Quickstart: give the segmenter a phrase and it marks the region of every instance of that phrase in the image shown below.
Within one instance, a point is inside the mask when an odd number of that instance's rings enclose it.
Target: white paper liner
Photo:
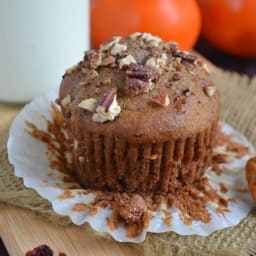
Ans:
[[[220,165],[224,171],[221,175],[218,175],[209,168],[205,175],[208,176],[212,187],[218,190],[218,194],[225,198],[236,198],[237,202],[229,202],[228,207],[230,211],[222,214],[216,212],[216,204],[210,202],[207,208],[211,215],[211,220],[208,224],[198,221],[193,221],[191,225],[187,225],[180,219],[179,210],[174,207],[168,209],[172,216],[172,226],[167,225],[162,221],[163,213],[159,210],[152,212],[155,216],[150,222],[147,228],[144,228],[138,236],[132,238],[127,236],[123,224],[119,225],[119,229],[112,231],[107,223],[107,217],[111,216],[112,211],[108,208],[100,208],[95,216],[88,214],[88,208],[75,213],[72,209],[76,203],[86,204],[90,204],[96,196],[92,193],[83,195],[84,189],[69,189],[73,198],[60,199],[64,192],[68,189],[73,183],[63,181],[64,174],[50,168],[48,164],[48,160],[45,153],[47,149],[45,144],[34,138],[25,131],[26,127],[25,120],[34,124],[39,128],[45,131],[47,130],[45,119],[51,120],[51,102],[58,98],[56,90],[43,97],[37,98],[27,105],[24,108],[16,118],[12,125],[8,142],[8,151],[9,161],[14,165],[15,171],[15,175],[23,178],[25,186],[35,189],[41,196],[47,199],[52,203],[53,209],[57,214],[69,216],[74,224],[80,225],[87,221],[95,231],[108,232],[115,240],[122,242],[131,242],[138,243],[144,240],[147,232],[159,233],[173,231],[181,235],[190,235],[194,234],[206,236],[217,230],[236,225],[247,216],[253,205],[252,199],[250,193],[244,191],[248,190],[244,168],[247,160],[253,155],[254,151],[253,147],[244,136],[225,123],[222,127],[223,132],[230,134],[234,134],[234,140],[250,148],[250,155],[247,155],[240,159],[236,159],[232,153],[230,153],[230,163]],[[230,190],[225,194],[220,192],[220,184],[222,183]],[[214,150],[221,153],[224,148],[218,148]]]

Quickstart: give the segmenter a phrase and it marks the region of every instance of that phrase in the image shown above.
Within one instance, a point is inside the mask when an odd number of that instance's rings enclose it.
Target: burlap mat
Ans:
[[[172,232],[161,234],[148,234],[145,242],[140,245],[144,250],[145,255],[154,256],[152,255],[170,256],[175,255],[179,256],[220,255],[249,255],[245,252],[256,242],[256,208],[254,208],[246,219],[245,219],[238,225],[234,227],[215,232],[207,237],[194,236],[180,236]],[[222,112],[221,119],[224,120],[246,135],[251,142],[256,146],[256,78],[251,80],[246,76],[242,76],[235,73],[226,72],[216,69],[214,73],[213,78],[220,89],[222,97]],[[49,220],[62,225],[66,225],[70,224],[70,219],[56,215],[53,211],[48,201],[40,197],[37,193],[30,189],[24,187],[21,179],[15,177],[13,173],[13,168],[9,164],[7,159],[6,144],[10,125],[10,121],[2,122],[0,116],[0,202],[8,203],[30,209]],[[88,232],[92,232],[91,229],[84,225]]]

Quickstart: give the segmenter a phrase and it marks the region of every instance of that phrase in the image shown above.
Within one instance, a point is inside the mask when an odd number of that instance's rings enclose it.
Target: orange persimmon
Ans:
[[[202,36],[214,46],[224,51],[236,55],[241,56],[256,57],[256,24],[255,20],[256,14],[256,0],[198,0],[202,15]]]
[[[154,35],[160,36],[165,41],[177,41],[181,49],[191,49],[194,45],[200,32],[201,26],[201,17],[199,8],[197,2],[194,0],[149,0],[145,1],[131,0],[127,1],[121,0],[91,0],[91,34],[92,46],[98,48],[101,43],[116,35],[124,36],[134,32],[148,32]]]

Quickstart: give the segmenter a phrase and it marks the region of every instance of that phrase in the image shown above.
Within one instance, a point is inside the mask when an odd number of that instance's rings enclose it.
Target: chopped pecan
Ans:
[[[126,51],[127,49],[127,45],[125,44],[115,43],[112,47],[110,52],[111,52],[112,55],[121,54],[122,51]]]
[[[86,85],[90,83],[90,82],[98,77],[98,75],[97,71],[93,70],[90,70],[84,79],[85,80],[83,80],[78,84],[82,85]]]
[[[97,99],[93,98],[89,98],[87,99],[86,99],[82,101],[78,104],[78,108],[79,107],[81,108],[89,111],[92,112],[94,111],[96,107]]]
[[[147,60],[145,64],[145,66],[147,66],[153,68],[154,70],[158,70],[160,73],[161,71],[160,69],[164,67],[166,65],[168,57],[166,53],[164,53],[159,56],[150,56]]]
[[[98,100],[96,108],[92,118],[94,122],[98,122],[102,123],[108,121],[112,121],[119,115],[121,111],[121,107],[118,105],[117,100],[117,89],[115,88],[111,88],[111,89],[103,94]]]
[[[90,50],[86,52],[85,51],[84,60],[87,65],[85,65],[95,69],[99,66],[101,65],[102,59],[102,55],[97,53],[98,52],[94,50]]]
[[[153,69],[149,67],[145,67],[139,64],[131,63],[128,67],[127,71],[126,72],[127,76],[126,81],[128,94],[135,96],[148,91],[153,88],[153,82],[156,82],[159,78],[159,74]]]
[[[101,64],[101,66],[106,66],[110,65],[115,62],[115,58],[112,56],[108,56],[104,58],[103,57]]]
[[[147,208],[146,203],[143,198],[139,195],[135,194],[136,195],[132,195],[128,202],[119,206],[119,216],[127,223],[135,223],[139,222],[140,218],[142,217],[145,212]]]
[[[208,86],[204,87],[204,92],[205,92],[207,96],[211,97],[214,96],[215,93],[217,89],[215,86]]]
[[[166,94],[168,93],[163,92],[161,93],[160,93],[156,95],[155,94],[152,98],[152,101],[157,104],[164,107],[164,106],[168,106],[170,104],[170,100],[168,95]]]
[[[115,88],[111,88],[111,89],[104,93],[98,100],[97,104],[98,106],[102,106],[106,108],[105,109],[107,112],[109,108],[113,101],[115,96],[116,96],[117,92],[117,89]]]
[[[151,44],[152,46],[157,47],[162,41],[162,39],[161,38],[157,36],[153,36],[152,34],[148,33],[141,33],[141,38],[145,40],[147,42]]]
[[[61,104],[64,108],[65,107],[71,103],[71,97],[69,94],[61,100]]]
[[[149,86],[149,82],[144,81],[136,78],[133,78],[127,77],[127,81],[126,79],[128,94],[135,96],[143,93],[148,91],[150,89]]]
[[[190,54],[183,51],[177,51],[173,53],[174,58],[175,57],[178,57],[182,59],[184,61],[190,62],[190,63],[194,64],[194,63],[197,58],[196,56]]]
[[[127,75],[132,78],[136,78],[144,81],[148,81],[150,80],[154,82],[156,82],[159,78],[159,74],[153,69],[149,67],[145,67],[139,64],[133,63],[132,62],[129,66],[128,64],[128,68],[126,72]]]
[[[139,37],[141,37],[141,33],[139,32],[135,32],[131,34],[127,37],[132,39],[135,40]]]
[[[121,59],[120,60],[119,65],[120,69],[128,67],[128,65],[132,63],[136,63],[136,62],[135,58],[131,55],[127,55],[127,56]]]
[[[169,42],[165,44],[172,55],[173,54],[178,50],[178,44],[175,42]]]
[[[119,36],[115,36],[117,37],[114,37],[103,44],[101,44],[99,50],[100,52],[107,51],[115,44],[119,42],[122,38]]]

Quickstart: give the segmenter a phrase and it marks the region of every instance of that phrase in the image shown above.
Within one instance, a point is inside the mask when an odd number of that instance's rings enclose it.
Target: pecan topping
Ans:
[[[149,67],[145,67],[139,64],[131,63],[128,67],[128,69],[126,73],[129,77],[134,78],[141,79],[139,80],[147,81],[152,80],[150,81],[156,82],[159,78],[159,74],[153,69]]]
[[[102,123],[108,121],[112,121],[119,115],[121,111],[121,107],[118,104],[116,98],[117,100],[117,89],[115,88],[111,88],[110,90],[106,92],[98,99],[97,106],[94,113],[92,118],[94,122],[98,122]]]
[[[153,102],[159,105],[165,107],[163,106],[168,106],[170,104],[170,100],[168,95],[166,94],[168,93],[163,92],[165,93],[159,93],[159,94],[152,97],[152,102]]]
[[[105,107],[105,108],[107,112],[109,108],[114,99],[114,97],[115,97],[117,93],[117,89],[115,88],[111,88],[111,89],[103,94],[98,100],[97,105],[100,106],[98,105]]]
[[[147,60],[145,64],[145,66],[147,66],[153,68],[155,70],[159,71],[161,74],[161,70],[160,69],[164,67],[166,65],[167,61],[168,58],[166,53],[164,53],[159,56],[150,56]]]
[[[86,64],[86,66],[88,66],[95,69],[101,64],[102,60],[102,55],[97,53],[95,50],[90,50],[86,52],[84,56],[84,60]]]
[[[131,55],[128,55],[120,60],[119,65],[120,69],[128,67],[128,65],[132,63],[136,63],[136,62],[135,58]]]
[[[178,50],[178,44],[177,43],[172,41],[173,42],[169,42],[165,44],[172,55],[173,54]]]
[[[128,67],[127,72],[126,70],[127,78],[126,80],[128,93],[134,96],[149,91],[153,86],[152,82],[156,82],[159,78],[159,74],[153,69],[150,67],[145,67],[139,64],[131,63]]]
[[[93,70],[90,70],[84,79],[84,80],[79,83],[81,85],[86,85],[90,83],[90,82],[98,77],[98,75],[97,71]]]
[[[149,82],[145,82],[145,81],[139,79],[133,78],[128,77],[126,81],[127,85],[128,93],[133,96],[135,96],[143,93],[148,91],[149,89]]]
[[[215,93],[217,88],[214,86],[208,86],[204,87],[204,92],[205,92],[207,96],[211,97],[214,96]]]
[[[115,43],[111,49],[111,51],[110,51],[112,55],[122,54],[121,53],[122,51],[126,51],[127,49],[127,45],[125,44]]]
[[[96,107],[97,99],[93,98],[89,98],[87,99],[86,99],[82,101],[78,104],[78,108],[79,107],[81,108],[89,111],[92,112],[94,111]]]
[[[106,66],[110,65],[115,62],[115,58],[113,56],[109,56],[104,58],[103,59],[101,63],[101,66]]]
[[[178,57],[182,59],[184,61],[186,61],[194,64],[194,61],[198,58],[195,56],[190,54],[183,51],[177,51],[173,53],[174,58],[175,57]]]
[[[137,223],[143,215],[146,210],[147,207],[145,202],[143,198],[139,195],[135,194],[128,200],[128,202],[119,206],[119,214],[122,219],[127,223]]]
[[[114,37],[108,41],[101,45],[100,46],[99,50],[100,52],[107,51],[115,44],[119,42],[121,39],[121,37],[119,36],[115,36],[117,37]]]
[[[71,96],[68,94],[66,97],[61,100],[61,104],[64,108],[65,107],[71,103]]]

